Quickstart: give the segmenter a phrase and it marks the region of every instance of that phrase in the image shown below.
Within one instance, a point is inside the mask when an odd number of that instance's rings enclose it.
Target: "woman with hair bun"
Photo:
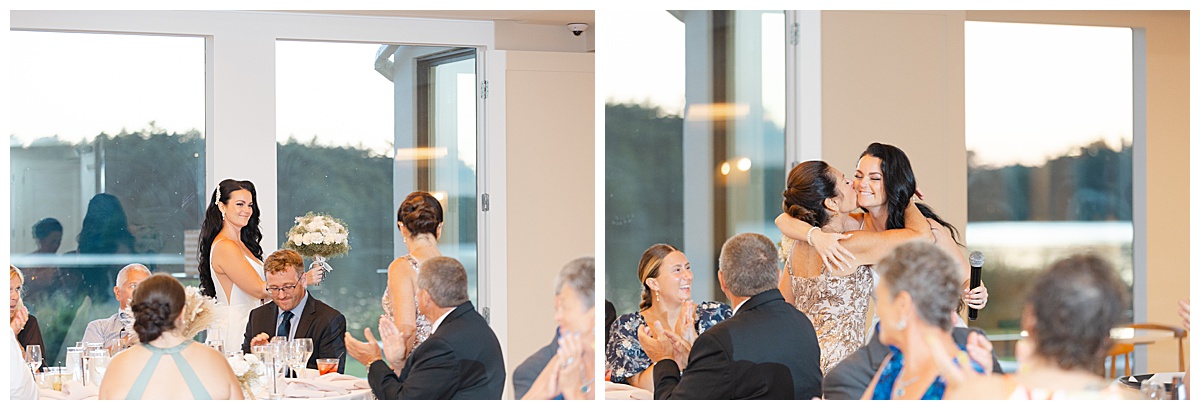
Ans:
[[[930,225],[912,203],[904,216],[905,228],[879,232],[863,231],[864,224],[849,214],[858,207],[854,188],[844,174],[823,161],[805,161],[792,168],[787,177],[787,186],[783,193],[783,207],[785,214],[814,227],[809,232],[849,233],[841,243],[858,255],[852,266],[830,269],[816,249],[805,240],[796,240],[785,246],[785,265],[779,288],[785,299],[809,317],[817,333],[821,353],[820,364],[823,374],[867,342],[867,310],[875,284],[874,272],[870,266],[882,258],[898,245],[913,239],[933,240]]]
[[[395,259],[388,267],[387,287],[381,301],[385,317],[394,322],[402,334],[406,336],[410,346],[414,348],[428,338],[432,330],[431,321],[416,310],[417,277],[421,263],[430,258],[441,256],[437,243],[442,231],[444,214],[440,202],[428,192],[416,191],[408,195],[397,211],[397,226],[405,243],[409,253]]]
[[[183,286],[175,279],[166,275],[153,275],[139,284],[132,297],[131,308],[135,318],[134,329],[142,343],[120,353],[113,358],[100,385],[99,398],[103,400],[114,399],[136,400],[141,399],[163,400],[168,399],[242,399],[243,395],[238,380],[222,354],[209,347],[195,342],[182,333],[184,325],[181,315],[187,299]]]
[[[610,338],[606,346],[606,365],[611,372],[611,382],[622,383],[653,392],[653,364],[640,343],[638,333],[639,328],[646,326],[656,332],[659,328],[672,331],[690,342],[694,341],[697,336],[721,321],[732,316],[732,309],[724,303],[710,301],[697,304],[692,301],[691,288],[693,277],[687,257],[679,250],[669,244],[655,244],[643,253],[638,265],[639,280],[643,286],[639,311],[619,316],[612,325]]]

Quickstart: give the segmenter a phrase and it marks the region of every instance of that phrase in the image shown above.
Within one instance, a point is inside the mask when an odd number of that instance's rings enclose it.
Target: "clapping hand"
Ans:
[[[583,342],[578,332],[564,332],[559,339],[559,348],[556,356],[560,358],[557,385],[566,399],[584,399],[585,393],[582,392],[583,380],[589,375],[585,374],[585,366],[583,352]]]
[[[696,307],[694,302],[690,300],[685,300],[682,305],[682,310],[681,315],[675,326],[674,333],[687,341],[689,345],[693,342],[697,336],[696,329]]]
[[[365,365],[369,365],[373,362],[381,359],[382,355],[376,340],[369,328],[365,328],[364,333],[367,342],[361,342],[357,340],[348,332],[343,335],[347,353],[352,357]]]
[[[930,349],[932,358],[937,366],[939,373],[945,382],[945,397],[950,397],[954,391],[974,381],[986,376],[980,374],[970,369],[970,358],[968,352],[960,352],[954,357],[947,353],[946,345],[936,338],[930,335],[925,337]],[[991,363],[989,351],[988,363]],[[967,343],[970,345],[970,335]],[[972,332],[972,336],[978,335]],[[957,363],[953,360],[957,359]]]
[[[992,359],[993,345],[984,335],[978,332],[973,331],[968,334],[966,346],[967,352],[970,358],[981,365],[984,369],[984,375],[990,375],[994,371],[993,367],[994,363]]]
[[[383,353],[387,360],[395,366],[404,363],[408,353],[408,335],[401,330],[396,324],[385,316],[381,315],[379,322],[379,330],[383,345]]]
[[[643,349],[652,363],[656,363],[662,360],[673,358],[673,349],[670,339],[665,335],[666,331],[658,320],[653,323],[653,329],[646,324],[638,328],[638,339],[641,344]]]

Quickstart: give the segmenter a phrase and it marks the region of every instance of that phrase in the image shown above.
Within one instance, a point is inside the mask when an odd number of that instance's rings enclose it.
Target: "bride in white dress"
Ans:
[[[227,179],[221,182],[211,198],[201,230],[198,266],[202,294],[217,298],[219,323],[213,326],[218,332],[209,332],[208,340],[222,340],[226,352],[233,352],[241,349],[244,343],[244,335],[250,311],[260,306],[270,299],[267,292],[263,267],[263,252],[259,242],[262,236],[259,226],[260,212],[256,202],[256,192],[252,182]],[[321,275],[315,275],[315,269],[307,274],[309,284],[318,283]]]

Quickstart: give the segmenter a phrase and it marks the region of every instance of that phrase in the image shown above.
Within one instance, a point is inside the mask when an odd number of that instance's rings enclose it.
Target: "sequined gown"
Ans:
[[[875,274],[870,266],[863,265],[858,267],[854,272],[845,276],[833,276],[823,267],[817,276],[809,277],[791,276],[790,281],[794,300],[790,301],[798,310],[806,314],[815,328],[821,352],[820,365],[823,374],[867,342],[867,320],[866,315],[875,285]],[[790,256],[784,271],[792,272]]]
[[[417,310],[416,319],[416,346],[421,344],[430,336],[432,329],[431,322]],[[390,289],[385,288],[381,303],[384,313],[389,320],[395,320],[392,314],[392,305],[390,297]],[[411,255],[404,255],[402,258],[408,261],[411,265],[415,274],[419,274],[420,263]],[[414,297],[414,305],[416,305],[416,298]]]

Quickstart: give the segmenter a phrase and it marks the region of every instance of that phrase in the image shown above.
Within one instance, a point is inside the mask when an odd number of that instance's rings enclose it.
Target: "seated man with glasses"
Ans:
[[[297,252],[285,249],[274,252],[265,259],[264,266],[267,290],[273,301],[250,311],[242,352],[251,353],[251,346],[266,345],[274,336],[285,336],[290,340],[298,338],[310,338],[313,342],[313,350],[306,367],[316,369],[316,360],[320,358],[339,358],[338,372],[343,374],[345,363],[345,344],[342,336],[346,330],[346,320],[343,314],[306,293],[303,260]]]

